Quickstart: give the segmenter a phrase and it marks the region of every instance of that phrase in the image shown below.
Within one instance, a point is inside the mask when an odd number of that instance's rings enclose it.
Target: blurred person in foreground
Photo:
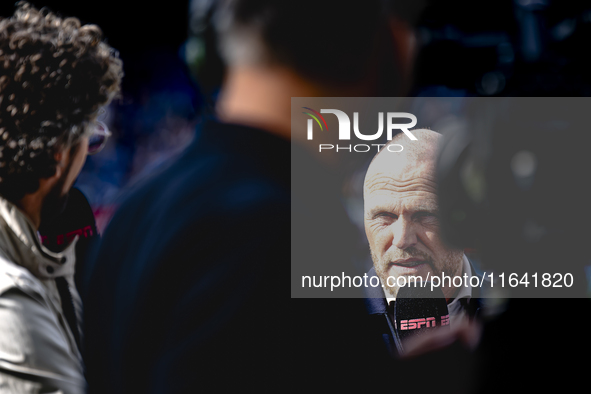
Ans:
[[[43,246],[38,233],[40,225],[59,215],[66,203],[68,194],[89,153],[96,148],[91,142],[96,136],[95,119],[100,108],[108,104],[118,91],[122,73],[121,62],[110,47],[101,41],[101,29],[95,25],[82,25],[77,18],[62,18],[46,10],[39,11],[25,2],[19,2],[13,17],[0,20],[0,166],[0,388],[2,392],[34,393],[45,392],[82,393],[85,389],[80,343],[81,302],[74,283],[75,259],[75,240],[60,252],[53,252]]]
[[[385,367],[366,345],[361,322],[363,299],[354,300],[354,304],[331,303],[328,310],[313,301],[296,304],[287,298],[290,260],[295,250],[300,260],[346,262],[349,242],[343,238],[323,237],[322,228],[308,228],[310,244],[291,246],[292,219],[304,224],[310,213],[306,205],[311,201],[344,226],[352,227],[338,203],[338,185],[329,182],[294,198],[290,194],[291,97],[397,95],[405,88],[413,37],[409,23],[396,17],[396,12],[383,7],[387,2],[368,0],[361,8],[336,1],[315,1],[313,14],[296,2],[238,0],[214,2],[213,22],[227,73],[217,106],[217,117],[207,120],[198,128],[195,140],[177,160],[130,191],[107,228],[84,281],[86,365],[90,393],[170,393],[268,386],[278,382],[282,388],[294,381],[335,388],[333,378],[355,371],[362,380],[370,370]],[[318,165],[317,179],[330,180],[329,170]],[[307,155],[294,139],[296,154]],[[296,204],[295,219],[291,212],[292,204]]]

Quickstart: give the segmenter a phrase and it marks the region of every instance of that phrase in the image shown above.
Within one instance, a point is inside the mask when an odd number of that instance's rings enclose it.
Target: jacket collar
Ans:
[[[10,261],[27,269],[35,276],[40,279],[50,279],[62,276],[73,275],[74,271],[75,253],[74,249],[78,236],[61,252],[56,253],[49,250],[42,245],[35,227],[22,211],[4,198],[0,197],[0,255]]]
[[[383,290],[380,286],[376,287],[368,286],[364,288],[365,292],[365,301],[367,309],[370,314],[383,314],[387,313],[387,302]],[[370,279],[371,284],[371,277],[378,277],[373,266],[367,274]]]

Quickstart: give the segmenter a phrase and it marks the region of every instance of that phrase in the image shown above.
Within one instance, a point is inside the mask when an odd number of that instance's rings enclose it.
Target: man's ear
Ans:
[[[62,174],[66,166],[67,159],[69,155],[69,150],[67,149],[64,149],[60,150],[54,154],[54,159],[55,159],[57,163],[56,167],[56,171],[53,177],[59,178]]]

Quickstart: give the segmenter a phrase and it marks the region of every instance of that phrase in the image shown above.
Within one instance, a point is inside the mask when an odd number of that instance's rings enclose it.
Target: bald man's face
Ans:
[[[415,154],[395,153],[384,151],[371,164],[365,179],[364,192],[364,218],[365,228],[375,269],[391,296],[395,297],[398,291],[396,278],[400,276],[420,276],[425,280],[429,276],[445,274],[451,276],[462,274],[463,251],[448,248],[440,238],[435,177],[435,153],[421,156]],[[448,299],[454,297],[457,288],[442,287],[444,295]]]

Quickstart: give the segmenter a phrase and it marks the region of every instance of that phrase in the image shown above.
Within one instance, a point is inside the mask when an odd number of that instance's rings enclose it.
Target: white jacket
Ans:
[[[75,258],[75,240],[61,253],[53,253],[41,245],[37,232],[27,217],[11,203],[0,197],[0,393],[83,393],[85,389],[82,360],[73,335],[63,314],[55,278],[61,276],[66,277],[73,299],[79,326],[81,315],[81,302],[73,281]]]

